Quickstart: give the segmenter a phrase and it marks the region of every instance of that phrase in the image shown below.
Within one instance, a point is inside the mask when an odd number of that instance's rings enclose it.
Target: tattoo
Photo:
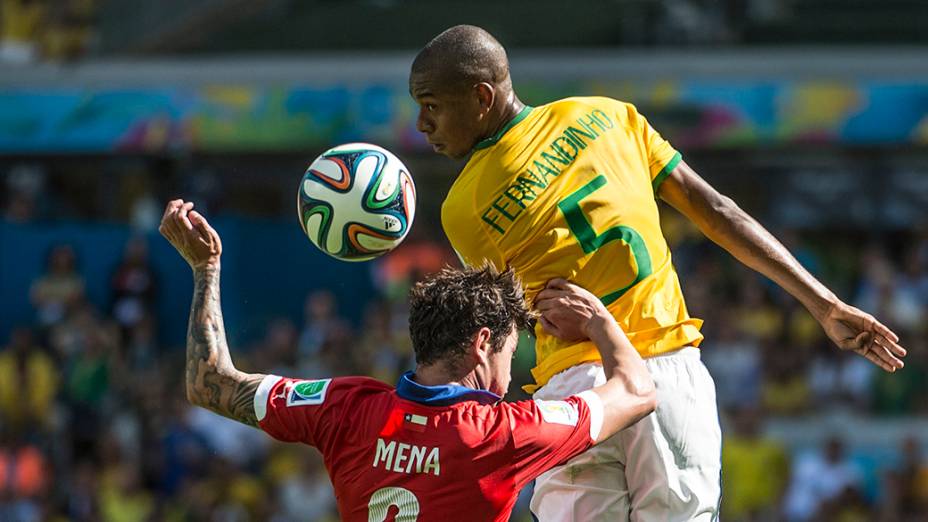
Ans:
[[[194,270],[194,293],[188,325],[186,363],[186,385],[188,398],[193,402],[227,417],[252,426],[258,426],[253,404],[254,394],[265,375],[244,373],[234,367],[229,352],[224,327],[220,301],[218,267]]]

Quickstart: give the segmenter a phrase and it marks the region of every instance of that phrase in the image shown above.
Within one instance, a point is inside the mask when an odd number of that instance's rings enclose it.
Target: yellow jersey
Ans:
[[[701,320],[689,317],[667,243],[660,228],[656,195],[658,186],[680,161],[680,156],[630,104],[603,97],[577,97],[523,110],[496,135],[477,144],[473,154],[448,193],[442,207],[442,223],[447,236],[464,263],[476,266],[488,261],[501,270],[512,266],[525,285],[527,298],[532,300],[550,278],[563,277],[598,295],[644,358],[701,343]],[[531,371],[537,385],[524,387],[530,392],[545,384],[554,374],[581,363],[601,360],[592,342],[567,343],[550,336],[538,325],[536,329],[536,367]]]

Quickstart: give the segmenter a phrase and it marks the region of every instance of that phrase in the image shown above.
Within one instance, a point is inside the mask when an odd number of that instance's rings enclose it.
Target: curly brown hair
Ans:
[[[441,360],[455,365],[466,352],[468,345],[479,330],[486,326],[491,332],[491,342],[495,353],[500,351],[514,326],[519,330],[530,330],[534,323],[534,315],[526,305],[521,284],[511,268],[501,273],[488,264],[478,268],[455,269],[447,267],[414,286],[410,292],[409,328],[417,363],[421,365],[430,365]]]

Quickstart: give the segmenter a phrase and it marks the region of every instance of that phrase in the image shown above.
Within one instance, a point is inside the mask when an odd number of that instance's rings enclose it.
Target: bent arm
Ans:
[[[704,235],[730,253],[740,262],[771,279],[802,303],[820,323],[839,301],[836,296],[805,269],[777,239],[729,198],[719,193],[684,162],[680,162],[659,187],[658,194],[661,198],[695,223]]]
[[[194,269],[194,292],[188,326],[186,360],[186,394],[190,402],[242,423],[254,426],[258,424],[253,404],[255,393],[265,375],[241,372],[234,367],[228,348],[221,309],[219,284],[220,280],[220,266],[216,264]]]
[[[604,372],[607,380],[604,384],[591,389],[601,403],[603,410],[602,427],[594,442],[599,443],[651,413],[656,408],[657,402],[654,382],[640,355],[600,299],[581,287],[560,278],[549,281],[536,298],[535,307],[540,314],[539,320],[547,332],[564,341],[576,341],[588,339],[596,345],[602,360]]]
[[[633,424],[654,411],[657,405],[656,391],[654,383],[644,362],[628,338],[610,315],[594,317],[590,329],[590,339],[599,349],[607,379],[606,383],[591,390],[601,399],[603,407],[603,422],[601,430],[595,442],[599,443],[621,430]]]

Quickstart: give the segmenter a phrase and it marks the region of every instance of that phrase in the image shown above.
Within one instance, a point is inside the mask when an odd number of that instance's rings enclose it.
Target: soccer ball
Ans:
[[[300,182],[297,205],[300,222],[304,232],[317,247],[330,256],[347,261],[361,261],[373,259],[395,248],[406,236],[414,220],[416,196],[413,181],[405,165],[390,152],[380,147],[365,143],[351,143],[332,148],[322,154],[308,167]]]

